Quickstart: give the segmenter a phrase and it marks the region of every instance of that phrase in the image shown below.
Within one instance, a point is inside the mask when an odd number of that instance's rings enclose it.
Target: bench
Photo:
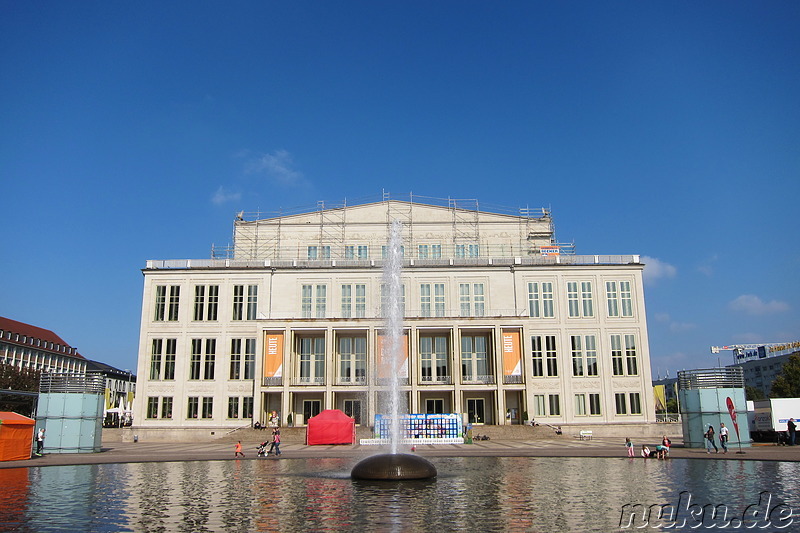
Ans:
[[[581,430],[579,433],[579,439],[582,440],[591,440],[594,433],[590,430]]]

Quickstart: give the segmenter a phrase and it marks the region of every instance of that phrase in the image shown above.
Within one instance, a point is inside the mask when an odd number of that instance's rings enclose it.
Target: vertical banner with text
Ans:
[[[264,354],[263,377],[282,377],[283,350],[284,340],[284,332],[265,332],[265,349]]]
[[[502,330],[503,352],[503,366],[504,376],[521,376],[521,355],[520,334],[520,330],[507,330]]]
[[[384,358],[383,351],[384,343],[388,341],[385,335],[378,334],[377,339],[377,366],[379,379],[389,379],[391,370],[388,366],[383,364]],[[400,340],[402,352],[401,359],[396,370],[400,378],[408,378],[408,357],[409,353],[408,338],[408,334],[405,332]]]

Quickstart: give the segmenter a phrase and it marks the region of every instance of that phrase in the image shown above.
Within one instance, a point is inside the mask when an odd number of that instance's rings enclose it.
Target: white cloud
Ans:
[[[293,160],[291,154],[285,150],[281,149],[258,157],[249,161],[246,166],[247,173],[265,174],[268,179],[273,182],[281,185],[298,187],[306,185],[307,181],[302,173],[293,168]]]
[[[658,322],[669,322],[671,317],[668,313],[657,313],[654,315],[654,319]]]
[[[732,340],[733,338],[734,343],[745,344],[755,344],[763,342],[763,336],[759,334],[750,332],[746,332],[733,335]]]
[[[693,330],[697,328],[697,324],[690,323],[672,322],[669,326],[670,331],[676,333],[684,332]]]
[[[239,201],[241,198],[241,193],[236,192],[232,192],[226,191],[224,187],[220,186],[214,194],[211,199],[213,204],[219,205],[230,202]]]
[[[708,258],[702,263],[697,267],[697,270],[707,276],[710,277],[714,274],[714,264],[718,259],[718,255],[714,254]]]
[[[643,273],[643,281],[645,284],[652,285],[658,280],[664,278],[674,278],[678,270],[674,266],[655,258],[642,255],[641,260],[645,265]]]
[[[731,301],[728,306],[731,310],[751,315],[763,315],[788,311],[789,307],[788,303],[776,300],[765,302],[755,295],[749,294],[744,294]]]

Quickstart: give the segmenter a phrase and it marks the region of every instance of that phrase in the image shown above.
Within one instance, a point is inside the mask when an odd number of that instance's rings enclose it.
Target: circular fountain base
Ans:
[[[428,460],[416,455],[406,454],[381,454],[366,458],[355,465],[351,472],[351,477],[355,479],[370,480],[403,480],[426,479],[436,477],[437,471],[434,465]]]

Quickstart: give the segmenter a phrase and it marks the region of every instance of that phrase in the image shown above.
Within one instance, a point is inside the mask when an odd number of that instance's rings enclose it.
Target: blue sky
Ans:
[[[800,159],[800,2],[358,2],[24,2],[0,0],[0,179],[3,191],[0,315],[53,330],[87,356],[126,369],[135,367],[141,304],[142,272],[146,259],[209,258],[211,245],[230,242],[234,213],[375,198],[385,189],[398,199],[412,193],[432,197],[474,198],[487,205],[552,207],[559,240],[575,243],[579,254],[640,254],[648,258],[646,295],[653,373],[717,365],[710,345],[800,340],[798,214]]]

